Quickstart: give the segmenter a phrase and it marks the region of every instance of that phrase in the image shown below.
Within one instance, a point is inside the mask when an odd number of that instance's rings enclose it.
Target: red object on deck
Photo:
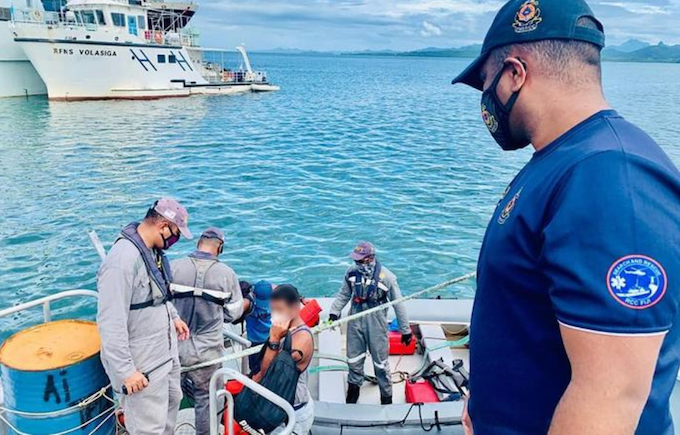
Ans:
[[[229,380],[226,384],[225,386],[226,390],[232,394],[234,396],[238,395],[242,390],[243,390],[244,386],[243,384],[236,380]]]
[[[319,324],[320,320],[319,314],[323,311],[316,299],[307,299],[305,304],[300,312],[300,316],[305,323],[309,327],[313,327]]]
[[[389,355],[414,355],[416,348],[416,340],[414,335],[410,344],[406,347],[401,341],[402,334],[398,332],[391,331],[388,333],[389,341]]]
[[[230,392],[234,396],[236,396],[243,390],[244,386],[243,384],[236,380],[229,380],[225,386],[226,390]],[[233,430],[234,435],[247,435],[247,433],[243,431],[239,424],[235,420],[233,423],[234,432]],[[228,431],[227,426],[228,415],[226,407],[223,416],[223,424],[225,428],[224,435],[228,435]]]
[[[440,401],[436,391],[432,385],[427,381],[421,381],[415,382],[407,381],[405,384],[405,395],[407,403],[434,403]]]

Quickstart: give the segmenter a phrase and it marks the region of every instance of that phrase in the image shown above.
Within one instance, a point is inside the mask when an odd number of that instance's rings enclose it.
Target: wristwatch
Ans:
[[[277,351],[280,349],[280,342],[268,342],[267,345],[268,348],[272,350]]]

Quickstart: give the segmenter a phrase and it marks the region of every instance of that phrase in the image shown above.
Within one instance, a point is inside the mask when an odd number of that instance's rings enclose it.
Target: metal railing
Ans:
[[[215,372],[211,378],[209,388],[210,424],[210,431],[211,435],[219,435],[218,406],[218,399],[225,396],[227,400],[227,431],[228,435],[234,435],[233,427],[234,415],[233,417],[234,405],[233,395],[223,387],[218,390],[218,381],[221,386],[225,386],[225,380],[235,380],[284,410],[287,416],[287,423],[279,435],[288,435],[292,434],[296,421],[293,407],[287,401],[246,376],[232,369],[226,368],[221,368]]]
[[[43,306],[43,322],[50,322],[52,318],[51,307],[51,303],[61,299],[73,297],[90,297],[96,300],[98,297],[98,293],[91,290],[68,290],[24,303],[6,309],[0,310],[0,318],[4,317],[23,311],[39,306]]]

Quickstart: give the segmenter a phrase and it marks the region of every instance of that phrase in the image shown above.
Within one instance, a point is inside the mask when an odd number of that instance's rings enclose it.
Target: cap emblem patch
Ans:
[[[536,30],[542,21],[541,13],[538,0],[527,0],[522,5],[516,15],[513,26],[516,33],[524,33]]]
[[[610,268],[606,276],[608,290],[615,300],[626,307],[634,309],[643,309],[651,307],[660,301],[666,292],[667,278],[664,268],[655,260],[649,257],[641,255],[630,255],[615,261]]]
[[[495,133],[498,130],[499,124],[495,116],[490,113],[487,108],[483,103],[481,107],[482,113],[482,118],[485,124],[491,133]]]

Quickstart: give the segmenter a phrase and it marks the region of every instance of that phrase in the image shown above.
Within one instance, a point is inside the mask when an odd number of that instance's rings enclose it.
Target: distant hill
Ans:
[[[680,45],[667,45],[662,42],[657,45],[653,45],[646,44],[640,48],[628,51],[620,47],[612,47],[606,48],[603,52],[603,60],[617,62],[649,62],[672,63],[680,63]]]
[[[650,46],[652,44],[637,40],[633,39],[625,42],[617,46],[613,46],[610,48],[622,52],[630,53]]]
[[[281,48],[259,52],[314,56],[380,56],[403,57],[467,58],[473,58],[479,55],[482,45],[475,44],[456,48],[449,48],[429,47],[411,51],[377,50],[352,51],[348,52],[324,52],[294,49],[285,49]],[[645,62],[680,63],[680,45],[667,45],[662,42],[657,45],[651,45],[645,42],[633,39],[627,41],[620,45],[606,47],[602,53],[604,61],[621,62]]]

